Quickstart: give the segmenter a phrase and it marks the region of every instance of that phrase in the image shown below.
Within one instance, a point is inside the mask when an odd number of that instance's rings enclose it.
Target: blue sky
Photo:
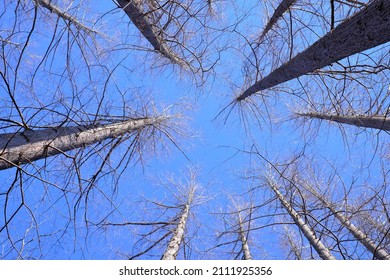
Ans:
[[[55,20],[53,14],[43,24],[40,17],[25,55],[16,86],[18,104],[28,107],[23,112],[32,125],[49,125],[63,121],[51,109],[63,112],[74,106],[73,118],[83,121],[96,111],[101,100],[105,104],[98,113],[122,114],[125,99],[128,112],[137,111],[147,99],[153,101],[158,112],[177,103],[169,112],[181,112],[188,137],[178,137],[174,144],[165,138],[165,146],[158,146],[155,153],[146,153],[142,163],[133,161],[117,181],[110,174],[100,180],[98,186],[88,194],[88,205],[84,203],[85,196],[78,202],[77,180],[66,168],[72,161],[60,156],[36,163],[38,167],[48,166],[50,170],[39,170],[32,166],[25,167],[30,173],[22,176],[23,188],[17,183],[10,196],[5,195],[15,176],[15,169],[0,171],[0,203],[10,214],[18,208],[23,198],[17,188],[23,189],[24,199],[23,209],[13,219],[9,231],[3,230],[0,234],[0,258],[87,259],[110,259],[125,258],[148,246],[148,242],[138,243],[140,235],[148,231],[149,227],[104,227],[93,225],[99,221],[122,222],[126,221],[139,222],[169,219],[176,214],[174,208],[164,212],[146,199],[174,205],[176,198],[164,185],[171,176],[175,182],[185,181],[188,167],[198,170],[199,188],[203,203],[195,207],[189,222],[186,255],[181,251],[179,258],[231,259],[232,246],[217,247],[216,237],[224,230],[223,213],[232,210],[231,200],[249,202],[248,188],[259,185],[260,180],[243,180],[249,170],[260,177],[266,174],[268,164],[256,155],[247,153],[255,148],[271,163],[283,163],[300,154],[304,159],[302,165],[312,162],[324,183],[336,168],[341,180],[335,179],[335,199],[341,199],[345,189],[352,187],[349,195],[351,200],[369,192],[361,187],[368,185],[379,186],[384,183],[381,171],[388,172],[388,160],[383,155],[385,149],[389,152],[389,135],[385,133],[331,124],[325,121],[304,122],[300,119],[294,119],[293,111],[307,109],[310,102],[320,104],[323,97],[325,107],[332,103],[322,92],[336,92],[340,94],[343,83],[315,76],[306,76],[286,83],[264,92],[265,99],[252,98],[259,109],[253,116],[244,105],[223,110],[245,86],[254,79],[252,71],[245,77],[243,67],[246,57],[252,59],[246,39],[254,41],[274,7],[269,4],[260,5],[257,1],[244,1],[232,4],[229,0],[215,3],[216,14],[210,20],[211,24],[229,26],[229,32],[210,34],[218,38],[210,48],[210,61],[219,57],[218,63],[201,86],[195,83],[200,79],[174,66],[160,66],[164,60],[157,54],[141,49],[151,47],[119,9],[109,12],[116,7],[110,2],[90,6],[91,13],[74,12],[79,16],[84,15],[86,24],[93,22],[105,36],[97,38],[97,47],[87,38],[88,44],[79,49],[74,43],[70,60],[66,60],[67,35],[72,42],[72,33],[57,32],[58,48],[53,48],[44,62],[39,64],[51,41]],[[274,200],[255,214],[265,216],[254,222],[253,227],[271,226],[251,232],[249,240],[254,258],[285,259],[287,253],[282,241],[284,229],[282,225],[271,225],[289,217],[265,217],[271,213],[284,213]],[[325,17],[317,17],[311,14],[317,7],[298,3],[293,11],[294,43],[293,54],[298,53],[328,31],[323,27],[329,14],[328,0],[319,8]],[[285,61],[289,54],[289,16],[285,15],[267,42],[261,45],[258,51],[261,55],[260,70],[262,76]],[[351,103],[361,105],[364,110],[370,101],[365,91],[374,95],[382,92],[383,105],[389,104],[388,95],[382,88],[388,83],[388,71],[375,76],[363,76],[356,81],[346,81],[345,91],[357,92]],[[18,118],[3,85],[0,90],[1,117]],[[99,155],[95,155],[82,166],[83,178],[88,179],[99,164]],[[273,197],[269,190],[261,188],[253,196],[254,204],[259,205]],[[115,152],[111,160],[118,163],[129,142],[125,142]],[[162,244],[142,258],[157,258],[164,248]],[[363,55],[351,57],[350,61],[370,63]],[[384,54],[390,45],[385,43],[372,56]],[[85,55],[91,60],[90,73],[81,58]],[[347,13],[340,4],[337,15],[341,20]],[[1,27],[12,14],[8,9],[3,16]],[[30,27],[32,22],[27,19],[21,29]],[[43,104],[47,107],[37,113],[35,108]],[[33,84],[30,80],[32,72],[37,73]],[[234,236],[228,235],[221,240],[234,240]],[[66,183],[70,189],[64,191],[60,187]],[[240,23],[233,29],[231,25],[238,19]],[[0,228],[4,223],[4,213],[0,219]],[[26,39],[26,34],[11,38]],[[40,174],[42,181],[30,175]],[[16,57],[10,59],[12,66],[16,63]],[[102,65],[113,71],[108,74]],[[106,12],[100,19],[96,16]],[[389,198],[386,190],[383,197]],[[2,127],[4,131],[13,129]],[[89,222],[85,222],[85,212]]]

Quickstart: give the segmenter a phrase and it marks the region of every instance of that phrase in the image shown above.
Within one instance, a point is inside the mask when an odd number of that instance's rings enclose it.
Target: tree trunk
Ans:
[[[181,213],[180,218],[174,233],[171,239],[165,252],[162,257],[162,260],[176,260],[177,255],[179,251],[182,240],[183,240],[186,226],[186,222],[187,223],[191,205],[194,197],[195,186],[192,186],[190,190],[187,202],[184,206],[184,207]]]
[[[390,118],[383,116],[351,116],[335,115],[316,113],[298,113],[297,115],[304,117],[307,117],[333,121],[340,123],[348,124],[363,127],[379,129],[383,130],[390,131]]]
[[[259,91],[264,90],[324,67],[349,56],[366,50],[390,41],[390,1],[386,0],[375,0],[351,17],[347,19],[333,30],[320,39],[308,48],[272,72],[268,75],[245,90],[236,100],[240,101]]]
[[[149,42],[153,47],[154,49],[172,62],[181,66],[185,66],[185,62],[181,59],[168,48],[162,38],[161,38],[156,34],[158,33],[150,20],[152,18],[147,16],[149,15],[143,11],[141,0],[117,0],[117,2],[121,8],[122,8],[133,23],[142,34]]]
[[[317,197],[324,206],[329,209],[332,214],[339,220],[341,224],[347,228],[356,239],[364,245],[366,249],[372,253],[377,259],[386,260],[390,260],[390,255],[385,249],[381,248],[363,232],[358,228],[354,225],[352,223],[349,219],[338,211],[321,195],[312,188],[312,187],[305,184],[304,188],[306,189],[316,197]]]
[[[261,35],[260,36],[259,41],[260,43],[271,28],[275,25],[279,18],[281,18],[284,13],[294,4],[296,0],[282,0],[282,1],[279,5],[275,10],[273,14],[268,22]]]
[[[288,201],[284,197],[280,192],[277,185],[268,178],[268,182],[270,186],[275,193],[277,197],[280,201],[291,217],[296,225],[297,225],[303,234],[316,251],[321,258],[325,260],[334,260],[336,259],[324,245],[315,235],[315,233],[311,227],[305,223],[303,219],[299,215],[292,207]]]
[[[90,28],[86,26],[71,15],[68,13],[63,11],[52,3],[51,2],[50,0],[33,0],[35,1],[37,5],[39,5],[48,10],[52,13],[54,13],[61,18],[66,21],[68,21],[75,25],[78,28],[88,33],[97,33],[97,31],[93,30]]]
[[[142,128],[149,125],[156,125],[167,118],[148,118],[134,119],[121,122],[104,125],[84,126],[50,128],[39,130],[27,130],[23,132],[0,134],[0,170],[17,166],[20,164],[27,163],[69,151],[78,148],[85,147],[92,144],[100,142],[107,139],[118,137],[125,134]]]
[[[243,221],[240,213],[238,213],[239,231],[239,236],[241,241],[241,245],[244,256],[244,260],[252,260],[251,252],[250,251],[248,242],[246,236],[246,232],[244,229],[243,225]]]

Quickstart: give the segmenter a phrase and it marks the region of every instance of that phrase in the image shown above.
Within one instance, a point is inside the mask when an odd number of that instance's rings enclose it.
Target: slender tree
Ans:
[[[316,197],[325,207],[329,209],[332,214],[338,219],[341,224],[347,228],[356,239],[363,244],[366,249],[372,253],[375,258],[380,259],[386,260],[390,260],[390,254],[383,248],[382,248],[377,244],[366,234],[361,230],[354,225],[349,218],[342,214],[341,211],[336,209],[324,196],[320,194],[311,186],[305,182],[303,182],[302,186]]]
[[[239,212],[237,213],[238,217],[239,237],[241,241],[241,244],[243,255],[244,260],[251,260],[252,258],[251,252],[249,246],[247,238],[247,232],[244,227],[244,221],[241,212]]]
[[[259,38],[259,42],[262,42],[267,33],[271,30],[276,23],[283,15],[286,11],[288,11],[295,2],[297,0],[282,0],[278,6],[275,10],[271,17],[267,23],[264,29]]]
[[[55,14],[59,17],[68,22],[75,25],[78,28],[88,33],[99,33],[84,24],[79,20],[73,16],[68,13],[64,11],[48,0],[34,0],[35,3],[50,11],[50,12]]]
[[[267,182],[270,187],[276,195],[279,200],[282,204],[284,209],[288,212],[291,217],[296,225],[298,226],[300,230],[304,235],[316,251],[321,258],[325,260],[334,260],[335,258],[331,253],[327,247],[322,243],[318,237],[316,237],[315,233],[311,227],[305,222],[284,197],[280,191],[277,185],[271,178],[267,178]]]
[[[248,88],[236,98],[238,102],[258,92],[272,87],[322,68],[349,56],[366,50],[390,41],[390,6],[390,2],[386,0],[375,0],[351,17],[347,19],[330,32],[316,42],[308,48],[278,68],[273,71],[267,76],[258,81]]]
[[[340,115],[336,115],[321,113],[311,112],[313,113],[297,113],[298,116],[327,120],[332,121],[339,123],[353,125],[361,127],[371,128],[383,130],[390,131],[390,118],[385,116],[362,116],[358,115],[356,116]]]
[[[40,130],[27,130],[23,132],[9,133],[0,135],[0,170],[17,166],[24,163],[28,163],[75,149],[83,147],[109,139],[117,138],[128,133],[141,129],[146,126],[153,125],[157,127],[161,122],[168,118],[163,117],[158,118],[149,118],[133,119],[117,123],[102,125],[51,128]]]

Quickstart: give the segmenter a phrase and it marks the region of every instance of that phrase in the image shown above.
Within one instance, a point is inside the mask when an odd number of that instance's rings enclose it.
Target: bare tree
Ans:
[[[327,34],[305,50],[278,68],[273,71],[267,76],[258,81],[249,87],[235,99],[239,102],[258,92],[322,68],[349,56],[366,50],[385,43],[390,40],[390,26],[388,21],[390,10],[388,1],[377,0],[371,2],[369,5],[339,25],[331,32]]]
[[[267,178],[267,182],[270,187],[275,193],[282,204],[284,208],[289,214],[299,228],[310,243],[315,249],[320,257],[325,260],[334,260],[335,258],[331,253],[327,247],[322,243],[318,237],[316,237],[315,233],[312,228],[309,227],[296,211],[292,208],[290,204],[284,197],[279,190],[277,185],[271,178]]]
[[[196,232],[193,231],[194,227],[194,207],[204,202],[204,200],[200,193],[202,191],[197,180],[197,171],[190,169],[183,179],[170,177],[158,183],[165,191],[164,195],[165,199],[161,197],[156,199],[144,197],[140,202],[142,216],[132,218],[140,221],[130,221],[131,217],[127,217],[117,211],[120,219],[125,221],[115,221],[115,214],[112,218],[106,219],[97,225],[99,228],[117,230],[124,227],[128,233],[130,239],[135,239],[132,250],[125,253],[123,247],[118,249],[119,253],[129,259],[136,259],[149,258],[167,260],[176,260],[179,253],[181,258],[188,258],[187,254],[189,254],[192,249],[190,242]]]
[[[23,132],[14,133],[0,134],[0,170],[17,166],[24,163],[30,163],[36,160],[67,152],[71,150],[83,147],[109,139],[120,139],[125,135],[143,128],[146,126],[153,126],[158,127],[161,122],[165,121],[170,117],[159,117],[155,118],[151,118],[133,119],[116,123],[85,126],[67,127],[56,127],[40,130],[27,130]]]
[[[263,41],[263,39],[266,35],[272,28],[276,23],[283,15],[285,12],[289,10],[291,6],[295,3],[296,0],[282,0],[275,10],[271,17],[267,23],[264,29],[259,38],[259,42]]]
[[[360,127],[380,129],[381,130],[390,131],[390,119],[386,116],[363,116],[359,115],[355,116],[339,115],[324,114],[318,113],[312,112],[314,113],[297,113],[297,115],[302,117],[313,118],[332,121],[339,123],[353,125]]]
[[[253,224],[252,217],[255,207],[249,203],[238,203],[235,199],[231,199],[231,211],[222,214],[225,229],[219,234],[217,238],[218,242],[215,248],[223,247],[232,246],[230,254],[233,255],[234,259],[252,260],[253,256],[250,247],[250,241],[249,241],[252,230]]]
[[[305,182],[303,182],[302,186],[316,197],[325,207],[329,209],[332,214],[339,220],[341,224],[347,228],[357,240],[363,244],[373,255],[375,258],[389,260],[390,258],[390,254],[383,248],[382,248],[363,232],[352,223],[349,218],[344,215],[331,204],[325,197],[321,195],[311,186]]]
[[[184,237],[186,226],[189,216],[190,208],[192,204],[194,198],[194,194],[196,186],[192,184],[196,183],[192,181],[189,187],[188,200],[183,206],[182,213],[180,214],[180,218],[178,222],[172,237],[162,257],[162,260],[175,260],[179,251],[182,242]]]

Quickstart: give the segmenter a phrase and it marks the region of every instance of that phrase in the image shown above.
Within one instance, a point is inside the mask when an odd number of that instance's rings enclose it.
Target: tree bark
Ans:
[[[351,17],[347,19],[333,30],[320,39],[308,48],[293,58],[289,61],[273,71],[268,75],[248,88],[240,95],[235,100],[240,101],[262,90],[264,90],[309,73],[338,61],[349,56],[366,50],[390,41],[390,1],[386,0],[374,0],[366,7]]]
[[[362,231],[353,224],[349,219],[334,208],[331,203],[330,203],[321,195],[310,186],[309,187],[306,183],[304,187],[306,189],[316,197],[317,197],[324,206],[329,209],[332,214],[339,220],[341,224],[347,228],[351,233],[360,243],[364,245],[365,248],[375,256],[375,258],[383,260],[390,260],[390,255],[385,249],[381,248]]]
[[[178,223],[174,233],[167,247],[167,248],[162,257],[162,260],[176,260],[177,255],[179,251],[181,243],[184,237],[185,230],[190,210],[190,207],[192,203],[194,196],[195,186],[192,186],[189,193],[187,203],[185,204],[183,209]]]
[[[268,182],[271,188],[275,193],[277,197],[280,201],[295,223],[299,228],[303,234],[316,251],[321,258],[325,260],[334,260],[336,259],[325,246],[316,236],[312,228],[304,222],[304,221],[280,192],[277,185],[268,178]]]
[[[157,35],[157,31],[150,20],[150,17],[143,11],[142,4],[140,0],[117,0],[118,5],[121,7],[133,23],[142,34],[149,42],[153,47],[154,49],[172,62],[181,66],[185,66],[185,62],[175,54],[167,47],[162,38]]]
[[[260,36],[259,41],[260,43],[271,28],[275,25],[279,18],[281,18],[284,13],[294,4],[296,0],[282,0],[282,1],[275,10],[273,14],[268,22],[261,35]]]
[[[78,148],[85,147],[92,144],[97,143],[110,138],[115,138],[125,134],[142,128],[149,125],[156,125],[167,118],[148,118],[134,119],[121,122],[104,125],[64,127],[52,128],[38,130],[27,130],[23,132],[0,134],[0,170],[18,166],[24,163],[29,163],[41,159],[69,151]]]
[[[360,127],[373,128],[383,130],[390,131],[390,118],[383,116],[351,116],[335,115],[316,113],[298,113],[297,115],[304,117],[307,117],[333,121],[340,123],[358,126]]]
[[[243,221],[240,213],[238,213],[239,231],[239,235],[241,242],[242,251],[244,255],[244,260],[252,260],[252,257],[249,246],[246,236],[246,232],[244,229],[243,225]]]
[[[98,32],[90,28],[85,25],[68,13],[63,11],[48,0],[33,0],[35,1],[37,5],[39,5],[48,10],[52,13],[54,13],[58,16],[66,21],[68,21],[75,25],[78,28],[88,33],[96,33]]]

